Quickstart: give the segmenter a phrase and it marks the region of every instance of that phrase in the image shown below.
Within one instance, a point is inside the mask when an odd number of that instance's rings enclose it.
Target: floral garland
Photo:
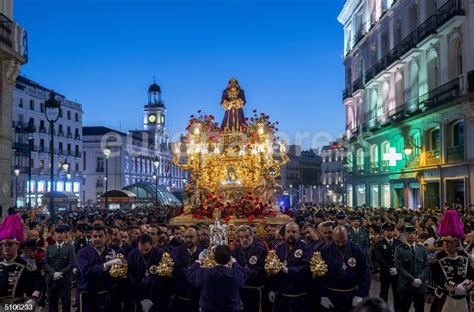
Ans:
[[[197,116],[191,115],[186,128],[187,133],[188,141],[190,141],[191,136],[197,134],[193,131],[197,128],[199,128],[199,135],[201,136],[201,140],[215,143],[219,143],[221,133],[221,129],[218,123],[214,121],[215,117],[211,114],[207,115],[208,114],[203,114],[201,110],[197,110]]]
[[[271,201],[263,202],[257,197],[249,193],[240,199],[239,203],[224,203],[219,195],[208,194],[198,207],[195,207],[190,211],[195,219],[213,218],[213,213],[216,208],[220,210],[222,219],[228,223],[233,215],[237,218],[246,218],[250,223],[257,218],[272,217],[276,216],[276,212],[271,209]]]

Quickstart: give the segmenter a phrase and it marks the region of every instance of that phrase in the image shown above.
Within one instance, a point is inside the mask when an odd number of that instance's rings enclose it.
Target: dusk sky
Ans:
[[[295,142],[296,133],[308,132],[310,136],[301,143],[305,148],[309,147],[312,139],[323,131],[335,138],[344,131],[344,111],[342,103],[343,75],[343,30],[336,18],[343,6],[345,0],[187,0],[54,0],[15,0],[14,18],[29,34],[29,63],[21,68],[21,74],[84,105],[84,126],[103,125],[117,130],[142,129],[143,107],[147,101],[147,90],[154,77],[161,88],[167,111],[167,126],[171,136],[184,129],[190,115],[200,109],[215,116],[220,121],[224,113],[220,106],[220,98],[229,78],[235,77],[245,91],[247,102],[245,109],[247,116],[255,108],[270,115],[272,120],[279,121],[281,131],[288,133],[291,143]]]

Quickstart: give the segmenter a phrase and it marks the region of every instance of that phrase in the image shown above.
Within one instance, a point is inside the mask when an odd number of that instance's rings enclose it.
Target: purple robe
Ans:
[[[211,269],[201,268],[199,263],[195,262],[187,272],[186,276],[189,282],[196,287],[201,287],[200,302],[200,307],[203,312],[216,312],[239,311],[241,308],[241,303],[239,293],[239,288],[243,286],[245,281],[244,271],[238,263],[233,263],[232,268],[222,265],[217,265]]]

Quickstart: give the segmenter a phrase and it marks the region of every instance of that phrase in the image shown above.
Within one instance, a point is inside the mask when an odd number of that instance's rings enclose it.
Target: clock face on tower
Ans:
[[[148,117],[149,124],[150,123],[155,123],[156,121],[156,115],[152,114],[151,113]]]

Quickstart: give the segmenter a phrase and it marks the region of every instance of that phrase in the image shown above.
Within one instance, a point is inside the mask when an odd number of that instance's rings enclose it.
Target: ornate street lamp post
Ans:
[[[155,158],[153,162],[153,164],[155,168],[155,205],[157,208],[158,204],[158,168],[160,163],[158,158],[156,155]]]
[[[105,155],[105,193],[107,193],[108,189],[108,160],[111,153],[111,149],[110,148],[106,146],[103,150],[103,154]],[[108,209],[108,196],[106,196],[105,199],[105,208]]]
[[[56,222],[56,213],[54,205],[54,198],[53,193],[55,189],[54,178],[54,123],[58,120],[60,113],[60,102],[56,100],[54,91],[51,91],[49,99],[44,103],[45,109],[45,115],[47,120],[50,124],[50,186],[51,196],[49,204],[49,210],[52,222]]]

